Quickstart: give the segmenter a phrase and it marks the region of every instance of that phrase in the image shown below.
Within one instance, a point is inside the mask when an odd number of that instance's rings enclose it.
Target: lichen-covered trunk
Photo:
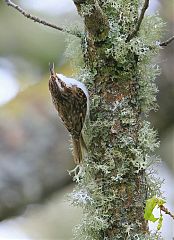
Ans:
[[[81,239],[97,240],[102,239],[108,240],[125,239],[146,239],[149,234],[147,222],[144,218],[144,213],[145,201],[148,195],[148,188],[147,177],[145,172],[151,161],[150,155],[153,150],[157,146],[155,133],[150,127],[149,123],[145,120],[145,116],[154,106],[156,88],[153,82],[156,74],[156,68],[151,65],[151,57],[157,51],[158,47],[155,42],[159,31],[153,29],[150,37],[146,35],[148,29],[152,23],[152,19],[145,17],[141,31],[132,39],[128,41],[128,37],[135,28],[138,20],[138,10],[140,1],[136,0],[103,1],[101,0],[74,0],[79,13],[83,17],[85,26],[85,34],[82,42],[82,46],[85,65],[85,70],[89,75],[84,79],[90,93],[90,118],[87,122],[85,133],[88,149],[88,154],[83,164],[83,168],[80,181],[74,193],[76,197],[75,202],[83,207],[84,213],[82,224],[77,227],[76,238]],[[154,16],[154,22],[158,20]]]

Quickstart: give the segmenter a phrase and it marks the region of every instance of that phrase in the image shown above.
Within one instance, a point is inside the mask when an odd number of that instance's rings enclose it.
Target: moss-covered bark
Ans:
[[[74,0],[79,14],[83,17],[85,26],[85,32],[82,44],[83,54],[85,62],[83,72],[79,79],[83,78],[90,92],[90,118],[86,124],[85,135],[88,147],[88,153],[85,159],[79,176],[80,180],[77,187],[72,194],[73,204],[82,206],[84,211],[84,216],[81,224],[76,229],[76,239],[95,240],[103,239],[107,240],[126,239],[152,239],[149,234],[147,222],[143,218],[145,202],[148,196],[148,182],[146,174],[146,170],[152,162],[151,154],[158,145],[156,138],[156,134],[148,122],[145,118],[150,110],[156,107],[155,100],[156,87],[154,83],[154,80],[158,70],[156,66],[151,64],[151,59],[158,51],[159,46],[155,43],[159,39],[160,29],[162,25],[158,16],[146,16],[143,21],[139,30],[135,36],[127,41],[129,35],[133,32],[137,25],[139,16],[138,9],[142,8],[142,1],[133,0]]]

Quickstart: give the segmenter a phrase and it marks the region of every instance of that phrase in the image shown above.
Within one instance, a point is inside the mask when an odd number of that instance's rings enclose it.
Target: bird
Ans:
[[[54,64],[50,64],[50,69],[49,88],[50,94],[51,92],[52,101],[64,125],[70,134],[72,138],[73,152],[74,162],[78,165],[82,163],[83,161],[84,152],[87,150],[86,144],[83,137],[82,130],[86,119],[89,114],[89,95],[86,85],[81,82],[73,78],[69,78],[61,74],[56,74],[54,70]]]

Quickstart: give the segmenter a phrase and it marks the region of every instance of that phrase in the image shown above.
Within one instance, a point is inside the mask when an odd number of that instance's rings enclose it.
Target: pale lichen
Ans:
[[[152,59],[159,51],[160,47],[157,43],[161,34],[164,25],[158,15],[150,16],[146,15],[142,22],[140,29],[136,36],[129,41],[126,41],[127,37],[135,28],[137,22],[139,10],[145,1],[133,0],[106,0],[104,1],[100,0],[101,6],[109,21],[110,29],[107,40],[99,42],[91,39],[89,33],[84,34],[82,44],[82,49],[85,62],[78,66],[77,78],[86,84],[90,93],[90,117],[87,121],[84,130],[88,151],[83,163],[83,172],[78,179],[78,185],[73,192],[71,196],[71,200],[74,205],[82,207],[84,214],[81,224],[76,227],[75,232],[75,239],[82,240],[117,240],[126,239],[149,240],[155,239],[153,234],[148,233],[141,233],[145,222],[143,218],[143,209],[146,198],[153,194],[160,195],[160,182],[147,173],[152,164],[158,160],[154,155],[155,149],[159,147],[156,133],[145,118],[148,116],[149,111],[157,109],[156,98],[157,88],[155,84],[155,79],[159,72],[158,67],[152,63]],[[82,15],[90,17],[93,8],[86,5],[82,7]],[[77,48],[73,55],[78,56],[75,52],[82,52]],[[92,58],[93,64],[88,64]],[[74,50],[71,44],[70,51]]]

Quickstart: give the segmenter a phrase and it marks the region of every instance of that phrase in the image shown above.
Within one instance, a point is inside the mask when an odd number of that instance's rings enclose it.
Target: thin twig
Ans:
[[[168,215],[174,219],[174,214],[173,214],[166,208],[162,205],[160,206],[160,210],[164,212],[164,213]]]
[[[159,44],[161,46],[166,46],[172,42],[173,40],[174,42],[174,36],[171,37],[167,40]]]
[[[126,42],[128,42],[135,36],[136,36],[139,30],[143,19],[146,11],[149,5],[149,0],[145,0],[144,4],[139,17],[136,27],[133,32],[128,35]]]
[[[33,21],[38,23],[60,31],[66,33],[73,35],[77,37],[81,37],[80,33],[75,33],[73,32],[60,27],[54,24],[47,22],[46,21],[39,18],[30,14],[31,13],[28,13],[23,9],[9,0],[5,0],[5,3],[9,6],[15,9],[27,18],[32,20]]]

